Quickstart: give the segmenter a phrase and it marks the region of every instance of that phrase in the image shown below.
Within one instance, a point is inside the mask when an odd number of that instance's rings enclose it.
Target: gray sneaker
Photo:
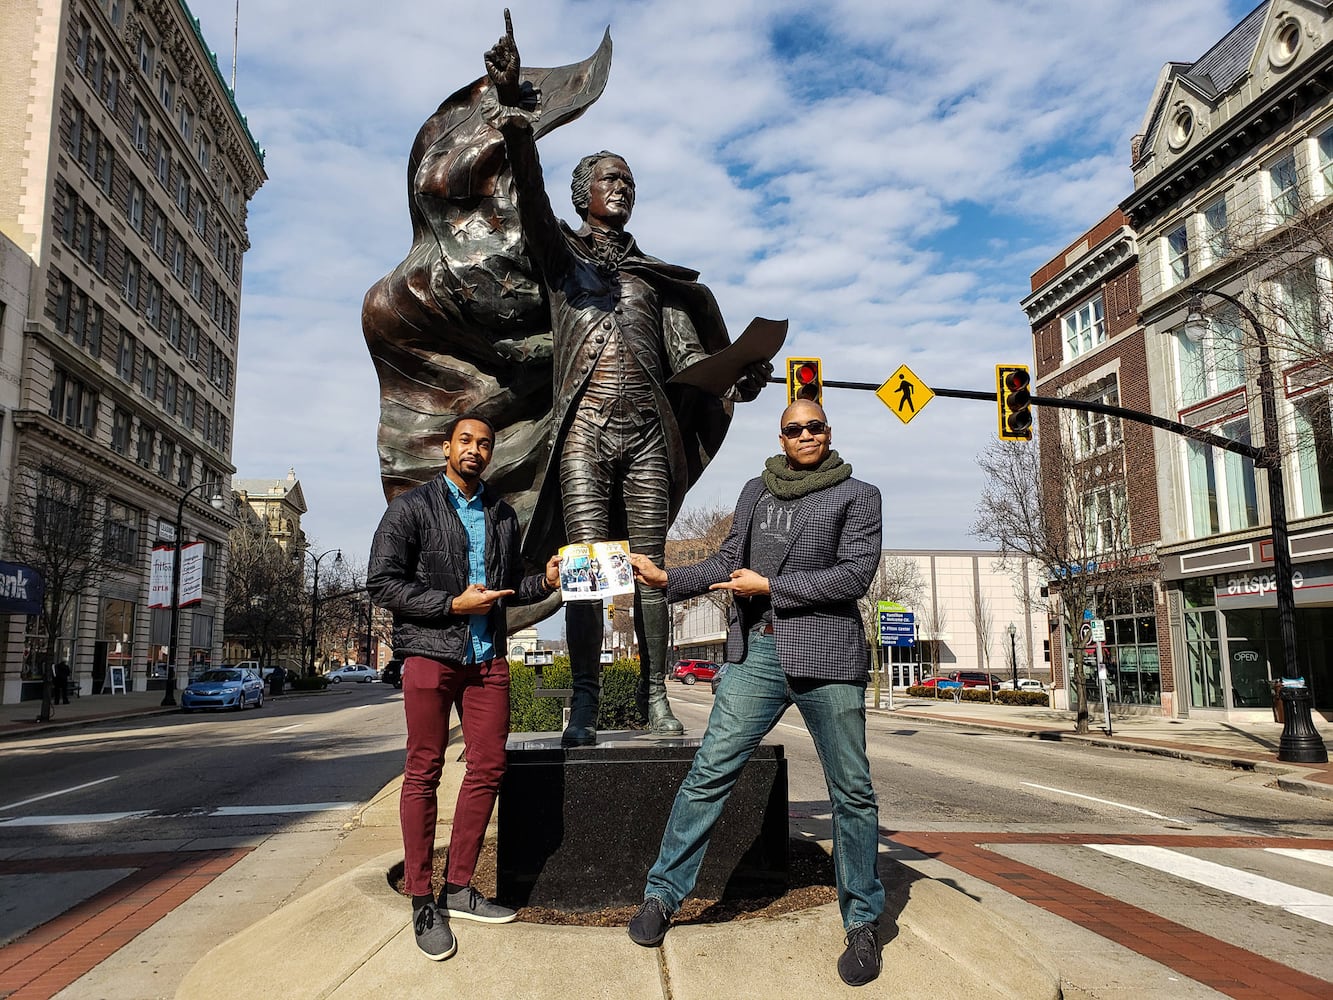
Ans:
[[[488,900],[470,885],[455,892],[444,894],[441,900],[441,910],[452,916],[487,923],[497,924],[510,922],[516,919],[516,911]]]
[[[451,931],[445,914],[433,903],[428,902],[414,910],[413,921],[416,942],[421,951],[429,958],[435,961],[442,961],[452,956],[457,951],[457,943]]]

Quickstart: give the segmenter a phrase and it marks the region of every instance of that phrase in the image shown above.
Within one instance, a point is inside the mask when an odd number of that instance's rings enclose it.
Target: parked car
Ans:
[[[671,677],[687,685],[692,685],[700,680],[711,681],[718,669],[716,662],[691,659],[678,661],[674,666]]]
[[[399,659],[393,659],[389,661],[381,672],[380,677],[381,682],[388,684],[392,684],[396,689],[401,689],[403,684],[402,677],[402,661]]]
[[[948,676],[950,681],[960,681],[964,688],[982,688],[987,687],[994,691],[998,690],[1000,686],[999,682],[984,670],[956,670]]]
[[[718,687],[728,668],[728,664],[724,663],[719,665],[714,675],[710,680],[710,687],[712,694],[716,695]]]
[[[1031,691],[1040,692],[1044,691],[1044,686],[1039,680],[1032,678],[1019,678],[1017,684],[1017,690],[1022,691]],[[1007,680],[1002,682],[998,686],[998,690],[1015,690],[1014,680]]]
[[[372,682],[378,679],[378,675],[372,667],[364,664],[350,664],[330,670],[327,675],[329,682],[336,684],[345,681],[354,681],[360,683]]]
[[[264,681],[255,671],[233,667],[208,669],[197,679],[191,682],[181,694],[181,707],[184,712],[189,713],[195,710],[208,708],[241,710],[248,704],[253,704],[257,708],[262,707],[264,699]]]

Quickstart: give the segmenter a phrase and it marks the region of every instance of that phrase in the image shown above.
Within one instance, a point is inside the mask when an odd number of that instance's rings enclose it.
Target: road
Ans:
[[[1267,788],[1264,775],[949,726],[936,726],[872,712],[868,724],[873,777],[880,799],[882,850],[892,860],[956,886],[1031,934],[1058,960],[1070,1000],[1330,995],[1333,959],[1327,944],[1333,919],[1333,803]],[[313,885],[353,810],[401,771],[404,733],[400,692],[375,684],[268,702],[263,709],[223,715],[168,715],[0,743],[0,945],[67,911],[113,919],[117,889],[128,884],[141,908],[125,921],[121,946],[73,982],[24,994],[67,998],[171,996],[186,971],[211,944],[247,926]],[[828,801],[809,737],[793,709],[775,731],[790,761],[790,802],[795,826],[828,837]],[[712,699],[706,685],[671,685],[673,703],[692,735],[702,731]]]
[[[956,885],[1031,932],[1056,958],[1066,981],[1065,997],[1126,1000],[1231,996],[1301,996],[1281,991],[1302,982],[1316,996],[1333,996],[1333,929],[1333,803],[1266,787],[1267,776],[1181,761],[896,718],[889,713],[870,713],[867,728],[873,780],[878,791],[883,845],[891,857],[923,873]],[[827,835],[828,801],[814,749],[798,713],[792,708],[773,734],[789,758],[789,796],[795,820]],[[671,686],[673,705],[691,733],[702,730],[713,698],[705,686]],[[1279,971],[1267,962],[1295,972],[1287,986],[1258,985]]]
[[[64,912],[89,913],[92,925],[124,920],[123,946],[71,984],[50,979],[48,988],[18,995],[125,998],[170,997],[184,974],[211,945],[270,913],[315,878],[355,809],[401,772],[405,733],[400,692],[376,683],[339,686],[322,695],[285,697],[239,713],[172,714],[84,727],[0,744],[0,946]],[[137,909],[114,896],[123,886],[149,903]],[[0,971],[0,997],[12,989]]]

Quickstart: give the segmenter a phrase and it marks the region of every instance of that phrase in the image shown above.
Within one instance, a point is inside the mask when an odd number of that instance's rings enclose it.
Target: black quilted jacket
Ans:
[[[455,663],[464,661],[468,639],[467,616],[451,614],[452,600],[469,585],[467,532],[448,498],[448,488],[442,475],[397,497],[388,506],[373,537],[367,573],[367,588],[375,604],[393,612],[395,657],[418,655]],[[531,603],[546,596],[542,572],[524,578],[520,549],[520,527],[514,510],[489,488],[481,493],[486,522],[486,586],[491,589],[512,589],[517,592],[506,601],[519,604]],[[507,653],[504,601],[497,602],[488,616],[498,657]]]

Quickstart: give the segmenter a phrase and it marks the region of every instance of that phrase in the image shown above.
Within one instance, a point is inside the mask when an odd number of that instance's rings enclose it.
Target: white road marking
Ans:
[[[111,776],[99,779],[72,787],[36,796],[0,807],[0,811],[4,811],[35,802],[91,787],[111,780],[115,780],[120,776]]]
[[[1020,782],[1020,784],[1029,787],[1077,798],[1131,811],[1157,819],[1172,823],[1184,824],[1184,821],[1156,813],[1139,807],[1087,795],[1067,790],[1060,789],[1029,782]]]
[[[1312,849],[1265,848],[1266,852],[1326,866],[1333,867],[1333,851],[1326,850]]]
[[[205,815],[216,816],[270,815],[354,809],[359,803],[353,802],[327,802],[323,803],[281,804],[273,805],[216,807],[208,811]]]
[[[304,724],[294,724],[269,731],[272,733],[281,733],[299,728]]]
[[[1,827],[53,826],[104,823],[149,815],[148,811],[128,812],[103,813],[74,815],[61,815],[16,817],[0,821]]]
[[[808,734],[808,730],[800,726],[779,722],[777,725],[781,727],[791,729]]]
[[[1333,926],[1333,896],[1317,892],[1164,848],[1150,846],[1086,844],[1088,848],[1236,896],[1267,905],[1276,906],[1288,912]]]
[[[367,704],[367,705],[354,706],[353,710],[363,710],[368,708],[375,707],[375,706]]]

